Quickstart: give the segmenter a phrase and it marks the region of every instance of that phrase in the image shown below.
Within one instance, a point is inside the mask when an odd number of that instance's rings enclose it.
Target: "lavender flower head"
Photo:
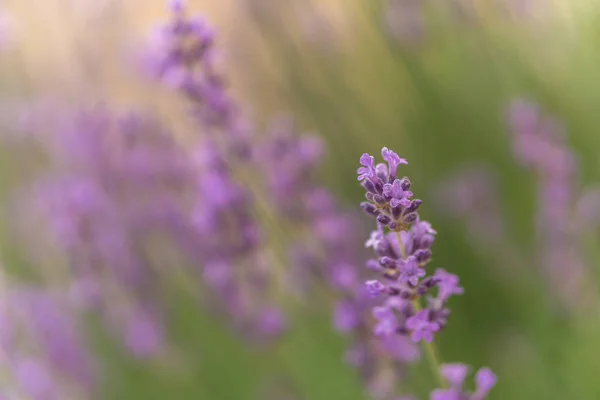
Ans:
[[[8,380],[3,382],[3,395],[12,391],[16,398],[26,398],[34,400],[89,399],[97,393],[97,378],[92,356],[83,340],[79,313],[68,303],[68,299],[38,288],[3,288],[2,306],[0,308],[0,369]]]
[[[395,153],[383,147],[382,155],[387,164],[382,163],[375,165],[374,157],[366,153],[361,156],[360,161],[361,166],[357,171],[359,180],[367,191],[366,196],[368,202],[362,202],[361,206],[365,212],[376,217],[378,222],[383,226],[387,226],[390,230],[399,231],[405,230],[407,226],[418,219],[417,211],[422,200],[410,200],[413,195],[410,190],[411,182],[405,177],[399,180],[396,176],[398,165],[408,163]]]
[[[411,341],[424,343],[430,359],[435,359],[435,351],[431,344],[436,336],[447,324],[450,313],[447,303],[452,296],[463,294],[463,289],[459,284],[459,277],[442,269],[437,269],[434,274],[427,274],[427,266],[431,259],[431,250],[436,234],[430,223],[420,220],[417,211],[422,201],[413,199],[408,178],[397,179],[398,166],[407,162],[388,148],[382,148],[382,155],[387,164],[375,164],[374,157],[364,153],[360,159],[361,167],[357,170],[359,180],[366,191],[367,201],[360,205],[367,214],[376,218],[377,228],[364,245],[373,249],[375,257],[367,262],[367,268],[378,273],[383,280],[370,280],[366,282],[366,290],[374,297],[380,299],[380,303],[373,307],[373,316],[377,322],[372,333],[379,337],[410,337]],[[483,399],[493,384],[485,369],[481,376],[482,382],[473,397],[467,397],[462,391],[461,369],[444,367],[441,374],[453,385],[449,390],[432,392],[431,400]],[[430,293],[435,287],[438,291],[434,297]],[[422,305],[422,299],[426,299],[426,304]],[[438,365],[432,365],[436,370]]]
[[[58,246],[65,253],[73,286],[72,295],[88,311],[100,313],[110,330],[117,334],[132,354],[142,357],[155,357],[165,350],[164,329],[161,322],[164,284],[168,280],[169,271],[157,265],[157,260],[149,249],[158,235],[169,236],[183,249],[189,248],[191,230],[185,196],[193,189],[194,177],[190,157],[156,121],[134,114],[115,116],[109,109],[100,108],[79,114],[70,128],[54,132],[48,145],[56,168],[52,175],[40,180],[30,194],[36,208],[47,218]]]
[[[214,46],[216,33],[203,18],[198,16],[189,17],[184,1],[174,1],[169,5],[172,17],[169,22],[158,27],[154,30],[147,57],[147,66],[153,75],[157,76],[168,86],[180,92],[189,102],[192,106],[192,112],[197,119],[209,129],[224,128],[227,135],[243,136],[244,130],[238,114],[238,108],[234,101],[226,92],[224,78],[220,75],[215,62],[217,55]],[[235,142],[229,145],[236,146]]]

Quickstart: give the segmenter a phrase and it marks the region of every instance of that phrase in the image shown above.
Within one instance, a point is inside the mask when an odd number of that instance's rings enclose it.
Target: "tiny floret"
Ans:
[[[370,295],[374,298],[379,296],[385,293],[386,291],[386,286],[384,285],[380,282],[376,280],[371,280],[366,282],[366,289],[369,294]]]
[[[358,168],[357,172],[358,174],[358,180],[361,181],[365,179],[372,178],[376,177],[376,172],[374,162],[374,157],[364,152],[360,159],[360,163],[362,167]]]

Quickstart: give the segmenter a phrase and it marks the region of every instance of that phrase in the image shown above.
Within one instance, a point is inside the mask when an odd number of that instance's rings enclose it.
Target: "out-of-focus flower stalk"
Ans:
[[[578,169],[575,155],[567,144],[565,128],[554,119],[543,115],[537,105],[523,100],[514,100],[508,109],[508,122],[512,139],[513,152],[517,160],[525,167],[535,172],[537,177],[538,211],[535,222],[538,236],[538,261],[542,270],[546,275],[552,290],[567,308],[574,311],[583,307],[587,308],[597,303],[597,291],[590,285],[589,268],[585,264],[577,244],[580,237],[574,225],[574,211],[577,194]]]

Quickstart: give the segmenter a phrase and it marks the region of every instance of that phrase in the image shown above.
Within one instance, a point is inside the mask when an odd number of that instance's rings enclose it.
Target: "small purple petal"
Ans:
[[[374,298],[379,296],[385,293],[387,289],[387,287],[380,282],[376,280],[370,280],[365,283],[366,288],[368,293]]]

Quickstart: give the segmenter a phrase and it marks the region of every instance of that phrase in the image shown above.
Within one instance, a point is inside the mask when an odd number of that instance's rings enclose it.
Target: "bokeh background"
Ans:
[[[555,304],[558,295],[545,284],[542,267],[536,261],[534,216],[538,206],[535,176],[514,161],[505,118],[506,107],[513,98],[527,98],[564,123],[579,166],[578,190],[600,181],[600,81],[598,77],[600,8],[594,1],[510,0],[321,0],[227,0],[215,1],[189,0],[190,8],[204,15],[219,30],[218,45],[231,90],[258,126],[264,126],[269,117],[283,112],[293,115],[301,127],[324,137],[328,150],[320,176],[348,208],[357,208],[364,195],[354,176],[358,158],[363,152],[376,153],[385,145],[409,160],[404,173],[412,178],[414,194],[424,200],[420,215],[431,222],[439,234],[434,249],[434,263],[460,275],[466,293],[452,302],[453,318],[438,343],[445,359],[492,367],[500,379],[491,399],[600,399],[600,320],[596,304],[570,308]],[[15,125],[24,108],[54,104],[73,105],[103,101],[119,107],[150,106],[174,127],[179,125],[178,111],[168,97],[157,97],[135,70],[136,52],[151,27],[168,13],[160,0],[5,0],[2,4],[2,49],[0,69],[2,131],[10,142],[23,133]],[[99,344],[108,372],[106,399],[265,399],[356,400],[368,398],[355,371],[342,361],[346,339],[332,329],[330,304],[311,302],[297,306],[293,314],[293,327],[275,347],[248,346],[211,315],[181,302],[172,308],[173,327],[188,352],[198,352],[197,362],[181,371],[132,360],[109,342]],[[1,183],[4,202],[9,205],[14,190],[44,167],[33,151],[9,144],[3,145]],[[462,172],[475,171],[482,194],[465,200],[448,195],[452,190],[441,185]],[[2,229],[3,262],[11,273],[19,275],[21,259],[10,229]],[[599,256],[597,233],[591,231],[582,246],[595,290]],[[410,376],[422,397],[433,381],[426,366],[416,365]],[[446,212],[462,201],[472,202],[463,214]],[[48,114],[39,127],[52,121]]]

